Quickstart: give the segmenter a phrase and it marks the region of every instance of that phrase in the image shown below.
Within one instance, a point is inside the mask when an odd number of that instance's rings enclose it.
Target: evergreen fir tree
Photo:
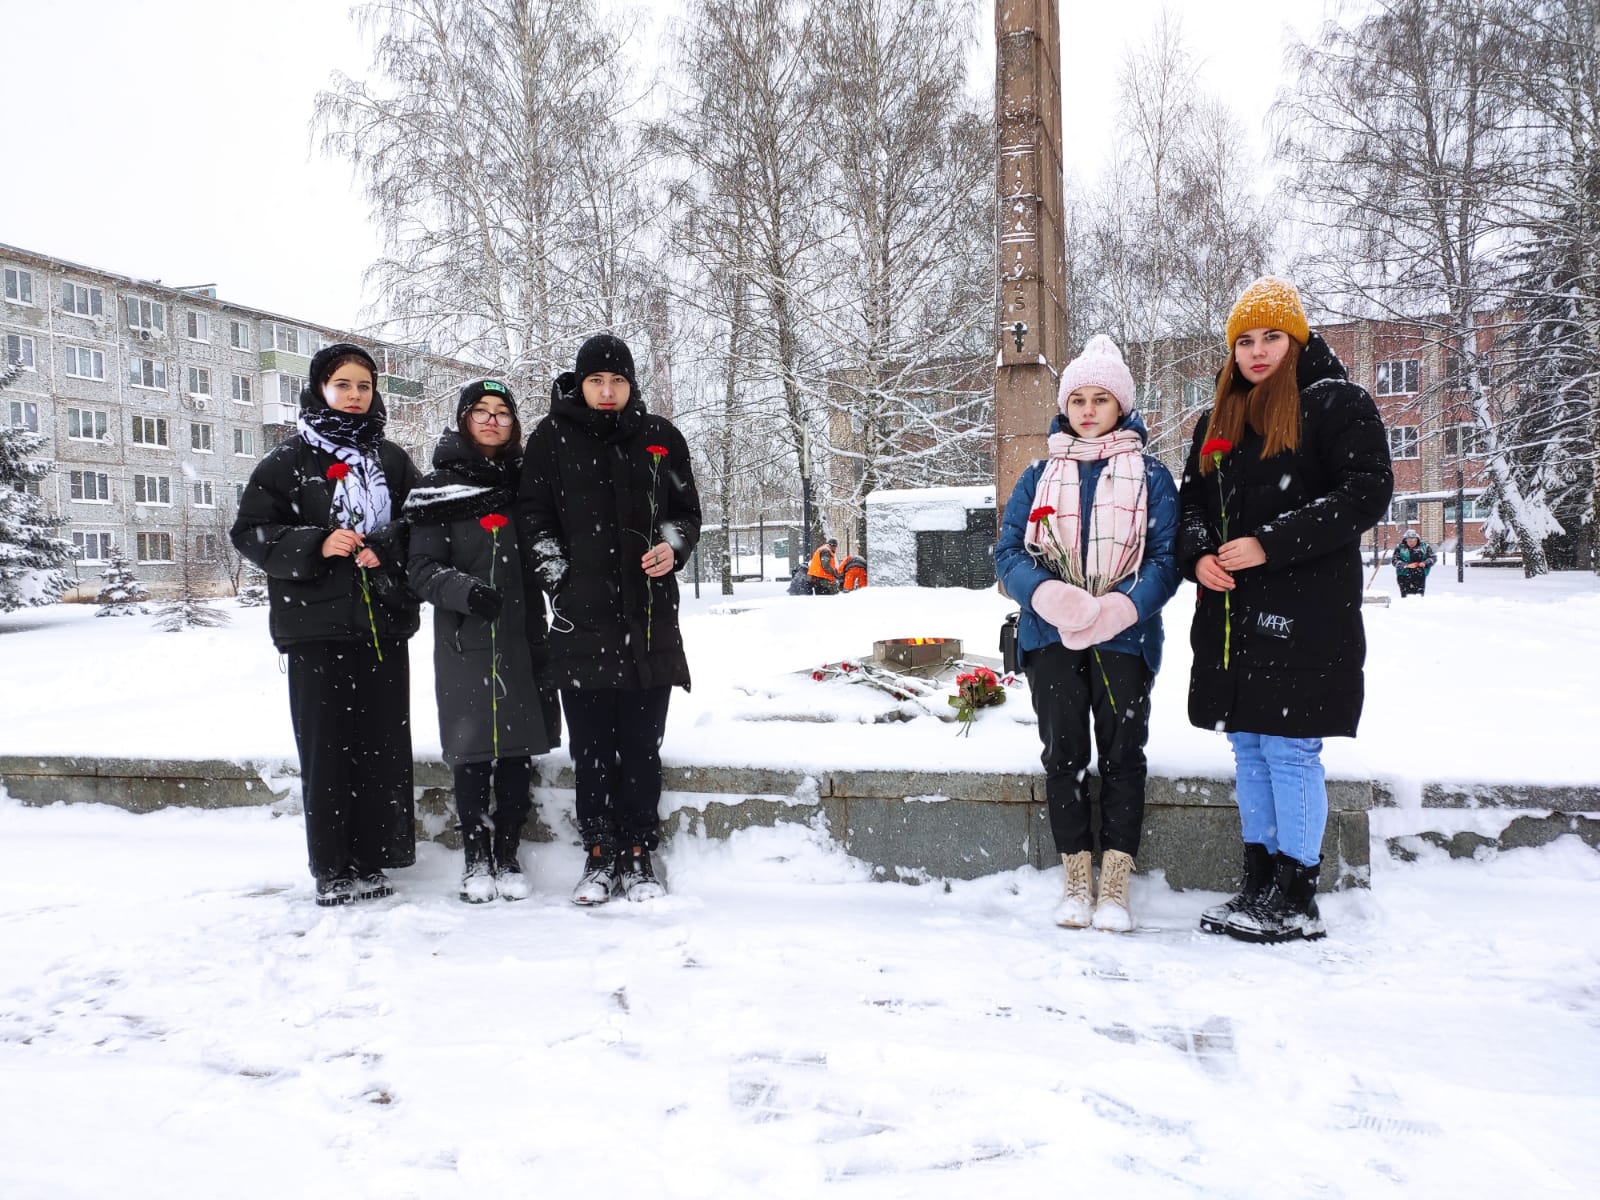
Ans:
[[[247,567],[236,602],[242,607],[253,607],[266,606],[269,602],[266,575],[252,564]]]
[[[132,564],[119,548],[113,547],[110,554],[109,564],[101,576],[104,584],[96,596],[95,603],[100,606],[97,617],[127,616],[147,612],[148,593],[135,576]]]
[[[163,631],[178,632],[190,627],[213,627],[228,624],[231,619],[227,613],[212,607],[205,586],[212,576],[207,562],[195,545],[187,515],[184,509],[184,518],[178,534],[178,560],[179,576],[176,596],[157,610],[156,626]]]
[[[20,428],[0,427],[0,612],[54,603],[74,582],[65,567],[74,560],[73,544],[52,535],[61,522],[47,515],[41,498],[27,491],[27,484],[48,474],[49,465],[37,458],[46,445],[44,437]],[[22,373],[20,365],[13,364],[0,372],[0,392],[10,385]]]

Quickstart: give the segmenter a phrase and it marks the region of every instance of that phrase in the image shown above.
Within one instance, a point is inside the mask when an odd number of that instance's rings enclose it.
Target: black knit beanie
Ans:
[[[622,376],[629,384],[631,393],[637,394],[638,389],[633,358],[630,349],[624,341],[612,334],[602,333],[591,337],[583,343],[577,354],[575,372],[579,384],[590,375],[601,372],[609,372]]]
[[[504,401],[508,408],[513,414],[517,414],[517,406],[511,390],[508,385],[496,380],[484,379],[468,383],[460,391],[457,408],[457,422],[484,396],[494,396]]]

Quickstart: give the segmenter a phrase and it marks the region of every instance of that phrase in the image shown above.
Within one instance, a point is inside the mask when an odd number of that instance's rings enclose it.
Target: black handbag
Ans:
[[[999,641],[1004,673],[1015,674],[1019,671],[1019,661],[1017,639],[1020,610],[1007,615],[1001,626]]]

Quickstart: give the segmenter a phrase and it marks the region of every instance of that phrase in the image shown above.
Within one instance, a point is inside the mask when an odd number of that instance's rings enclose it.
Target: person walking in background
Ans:
[[[1412,594],[1424,595],[1427,577],[1436,562],[1436,556],[1432,546],[1422,540],[1415,530],[1409,528],[1403,535],[1392,557],[1399,593],[1402,598]]]
[[[258,462],[240,499],[230,538],[237,551],[267,575],[270,636],[287,661],[291,714],[298,752],[309,858],[318,904],[328,906],[392,894],[385,868],[409,866],[416,860],[408,642],[417,629],[419,604],[405,585],[403,524],[391,525],[418,477],[406,452],[384,438],[387,416],[372,356],[358,346],[342,343],[324,348],[311,359],[296,432]]]
[[[837,558],[838,539],[829,538],[816,548],[811,557],[807,573],[813,594],[828,595],[838,594],[841,587],[841,573]]]
[[[1202,914],[1201,929],[1259,943],[1322,937],[1325,932],[1315,900],[1328,809],[1321,739],[1356,734],[1363,703],[1364,633],[1361,612],[1363,581],[1359,539],[1386,511],[1394,485],[1386,435],[1377,408],[1319,335],[1311,331],[1295,287],[1267,276],[1245,289],[1226,321],[1228,360],[1218,378],[1215,403],[1197,422],[1181,485],[1180,566],[1200,587],[1191,633],[1193,657],[1188,716],[1196,727],[1226,732],[1235,755],[1244,858],[1241,892]]]
[[[412,527],[408,573],[413,591],[434,605],[434,672],[443,759],[453,770],[456,807],[465,851],[460,896],[470,903],[525,899],[531,890],[517,857],[523,828],[531,809],[532,758],[551,749],[535,669],[544,658],[546,625],[543,593],[524,584],[524,549],[512,515],[518,504],[523,437],[511,389],[496,380],[478,380],[461,388],[454,427],[444,431],[433,452],[432,470],[410,493],[403,512]]]
[[[602,333],[582,343],[573,371],[561,374],[553,384],[550,412],[533,431],[523,463],[521,489],[533,571],[551,597],[550,675],[559,685],[576,777],[576,819],[585,854],[583,874],[571,898],[580,905],[604,903],[616,893],[640,901],[665,893],[650,856],[659,844],[660,752],[672,686],[690,686],[690,675],[678,620],[679,598],[675,576],[699,542],[701,511],[687,444],[671,421],[647,411],[638,388],[631,349],[618,337]]]
[[[1174,555],[1180,505],[1171,475],[1157,458],[1143,454],[1147,431],[1134,406],[1134,380],[1112,339],[1097,334],[1061,373],[1058,414],[1049,425],[1049,459],[1025,470],[1009,498],[995,552],[996,572],[1006,592],[1022,606],[1017,643],[1038,720],[1052,833],[1065,870],[1064,895],[1054,914],[1057,925],[1127,932],[1133,929],[1129,882],[1139,848],[1144,810],[1150,691],[1161,660],[1163,634],[1160,612],[1180,583]],[[1098,894],[1093,880],[1089,781],[1091,730],[1101,779],[1101,867]]]

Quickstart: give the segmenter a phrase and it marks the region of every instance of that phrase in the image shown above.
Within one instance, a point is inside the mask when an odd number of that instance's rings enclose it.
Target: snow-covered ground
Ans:
[[[1393,598],[1389,608],[1368,606],[1367,704],[1360,739],[1330,741],[1326,759],[1336,777],[1384,780],[1407,798],[1422,780],[1600,784],[1600,757],[1592,742],[1600,704],[1600,581],[1591,574],[1563,573],[1528,582],[1512,571],[1478,568],[1460,586],[1444,566],[1434,571],[1427,597],[1398,600],[1391,569],[1381,570],[1373,589]],[[970,738],[931,715],[902,722],[873,722],[888,707],[878,693],[840,680],[812,681],[812,668],[869,654],[875,639],[958,636],[969,654],[998,656],[998,628],[1011,605],[995,591],[874,587],[834,597],[787,597],[784,582],[740,584],[730,599],[705,582],[697,599],[686,585],[684,630],[694,682],[691,693],[674,692],[663,753],[668,762],[805,767],[1023,770],[1037,765],[1039,749],[1024,688],[1004,706],[982,711]],[[224,629],[158,633],[149,617],[97,619],[91,605],[61,605],[0,615],[0,657],[8,686],[0,689],[0,754],[67,754],[295,761],[285,679],[266,633],[266,609],[234,609],[232,624]],[[1193,591],[1187,584],[1167,608],[1167,658],[1154,692],[1149,754],[1154,773],[1231,776],[1232,760],[1224,737],[1189,726],[1185,710]],[[414,746],[419,755],[437,755],[439,746],[431,667],[431,618],[411,645]],[[927,708],[951,715],[937,698]]]
[[[468,907],[453,899],[457,856],[429,843],[390,900],[331,911],[311,905],[299,820],[269,810],[127,812],[98,806],[32,808],[0,798],[0,1189],[7,1200],[647,1196],[736,1198],[1121,1196],[1198,1198],[1547,1197],[1591,1195],[1600,1172],[1600,858],[1571,840],[1478,863],[1376,861],[1372,891],[1328,897],[1326,942],[1257,948],[1191,931],[1204,896],[1133,881],[1145,932],[1127,937],[1050,926],[1060,873],[1023,870],[943,887],[875,883],[822,834],[800,827],[746,831],[725,843],[680,836],[665,854],[674,894],[658,902],[581,911],[567,902],[576,851],[554,843],[525,849],[538,891],[527,903]]]

